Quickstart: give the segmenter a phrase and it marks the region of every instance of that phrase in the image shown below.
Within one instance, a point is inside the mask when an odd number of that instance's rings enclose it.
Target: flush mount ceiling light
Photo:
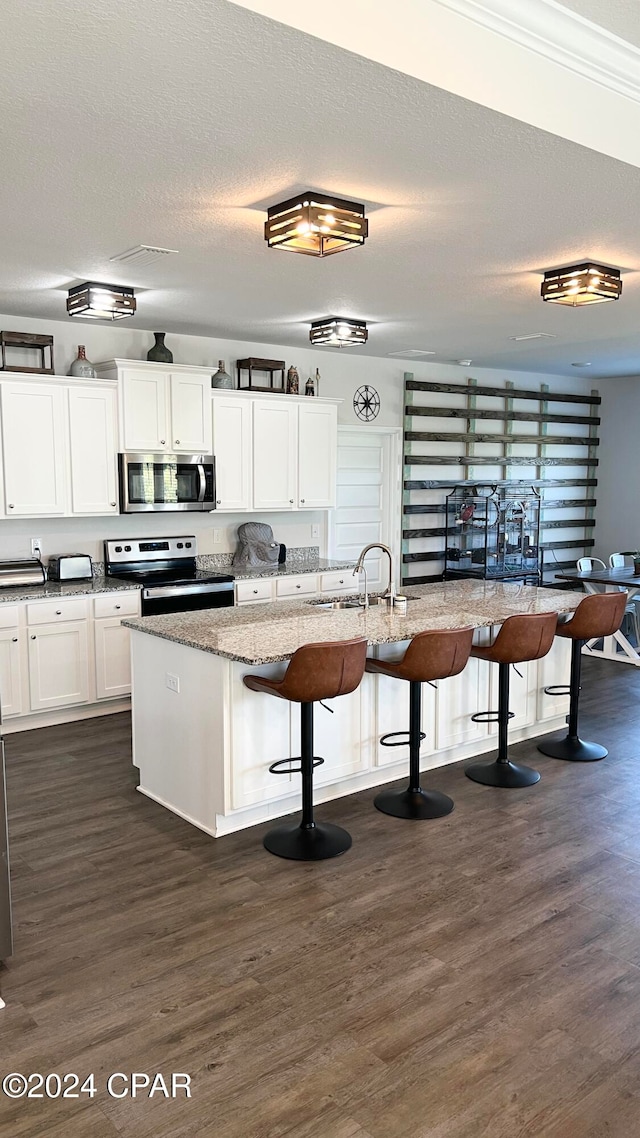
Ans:
[[[310,340],[313,345],[329,345],[340,347],[365,343],[368,338],[368,331],[365,321],[349,318],[332,316],[324,319],[312,322],[309,335]]]
[[[67,311],[69,316],[107,320],[123,319],[134,315],[137,306],[132,287],[90,282],[85,282],[69,290],[67,302]]]
[[[544,301],[576,307],[618,299],[622,291],[621,270],[590,262],[579,264],[545,272],[541,288],[541,296]]]
[[[329,195],[305,191],[299,195],[269,208],[265,229],[265,238],[270,248],[278,248],[314,256],[322,257],[363,244],[368,235],[368,223],[364,213],[364,205]]]

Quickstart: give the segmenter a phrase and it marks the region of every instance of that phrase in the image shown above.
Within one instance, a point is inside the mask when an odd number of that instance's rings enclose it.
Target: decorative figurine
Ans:
[[[147,360],[151,362],[165,363],[169,364],[173,363],[173,353],[164,345],[164,340],[166,333],[162,332],[154,332],[155,343],[147,353]]]
[[[234,389],[235,386],[233,378],[225,371],[225,360],[218,360],[218,370],[212,375],[211,382],[212,388],[223,389]]]
[[[299,374],[297,368],[293,365],[289,367],[287,374],[286,387],[286,394],[299,395]]]
[[[72,363],[68,374],[71,376],[85,378],[97,378],[97,374],[94,366],[86,357],[85,346],[79,344],[78,349],[78,354]]]
[[[319,396],[320,373],[318,368],[316,368],[315,379],[315,396]]]
[[[305,386],[305,396],[315,396],[314,381],[310,375]]]

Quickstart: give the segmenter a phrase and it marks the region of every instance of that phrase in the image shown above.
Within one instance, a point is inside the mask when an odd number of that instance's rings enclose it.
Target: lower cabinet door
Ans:
[[[443,750],[487,737],[488,728],[486,724],[473,722],[471,716],[477,712],[493,710],[490,706],[490,677],[489,668],[496,666],[471,656],[462,674],[438,681],[436,700],[437,709],[436,720],[436,749]]]
[[[240,669],[234,666],[231,670],[230,713],[231,810],[235,810],[274,800],[293,793],[300,794],[299,775],[293,781],[288,773],[278,775],[270,773],[269,764],[292,756],[291,733],[291,704],[287,701],[262,693],[254,692],[244,686]],[[256,673],[269,678],[281,678],[286,667],[283,663],[253,669],[246,667],[244,674]]]
[[[375,765],[381,768],[404,761],[408,772],[409,757],[408,734],[409,729],[410,689],[409,682],[378,673],[373,676],[377,690],[377,751]],[[422,685],[421,700],[421,729],[426,737],[420,744],[421,770],[429,765],[428,761],[435,748],[436,690],[425,681]],[[402,658],[409,642],[400,644],[379,645],[375,654],[379,659],[394,662]],[[406,744],[399,746],[386,746],[380,743],[380,738],[384,735],[396,732],[406,732]]]
[[[547,656],[537,662],[538,676],[537,692],[538,696],[537,718],[540,722],[568,714],[569,708],[569,697],[560,695],[547,695],[543,689],[550,686],[568,685],[570,676],[571,648],[571,643],[567,638],[556,637]]]
[[[119,617],[95,620],[96,692],[97,699],[107,699],[130,694],[131,689],[130,635],[129,629],[123,626]]]
[[[86,620],[52,625],[43,624],[29,627],[28,634],[30,700],[31,710],[35,711],[87,702],[89,698],[88,630]]]
[[[24,636],[24,631],[20,631],[16,628],[11,629],[0,629],[0,705],[3,718],[21,714],[23,710],[21,674],[21,649],[20,638]]]

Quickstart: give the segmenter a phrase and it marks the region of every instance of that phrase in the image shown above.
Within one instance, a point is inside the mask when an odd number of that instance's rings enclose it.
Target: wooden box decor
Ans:
[[[349,345],[364,344],[368,338],[366,321],[350,318],[332,316],[312,322],[309,335],[310,340],[313,345],[323,345],[327,344],[339,347]]]
[[[541,296],[544,301],[576,307],[618,299],[621,295],[622,285],[620,270],[588,262],[545,272],[541,288]]]
[[[15,372],[41,374],[54,374],[53,344],[54,340],[53,336],[15,332],[1,331],[0,336],[0,370],[8,372]],[[41,365],[37,367],[25,366],[21,364],[7,364],[7,349],[35,350],[40,352]]]
[[[239,390],[252,390],[281,393],[285,392],[285,361],[251,357],[237,361],[237,385]],[[256,378],[256,373],[260,373]]]
[[[137,310],[133,287],[108,284],[100,284],[93,282],[85,282],[68,290],[67,311],[69,316],[105,320],[116,320],[133,316]]]
[[[368,234],[368,222],[365,216],[363,204],[311,191],[304,191],[298,195],[269,208],[265,229],[265,238],[270,248],[279,248],[314,256],[321,257],[364,244]]]

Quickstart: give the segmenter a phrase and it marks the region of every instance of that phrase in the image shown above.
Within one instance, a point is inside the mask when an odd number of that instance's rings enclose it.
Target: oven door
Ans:
[[[120,492],[121,512],[126,513],[148,512],[211,511],[215,508],[215,461],[213,456],[189,455],[127,453],[119,455]]]
[[[142,589],[141,614],[145,616],[195,611],[209,608],[230,607],[234,605],[234,588],[233,581],[218,583],[208,582],[181,585],[153,586]]]

